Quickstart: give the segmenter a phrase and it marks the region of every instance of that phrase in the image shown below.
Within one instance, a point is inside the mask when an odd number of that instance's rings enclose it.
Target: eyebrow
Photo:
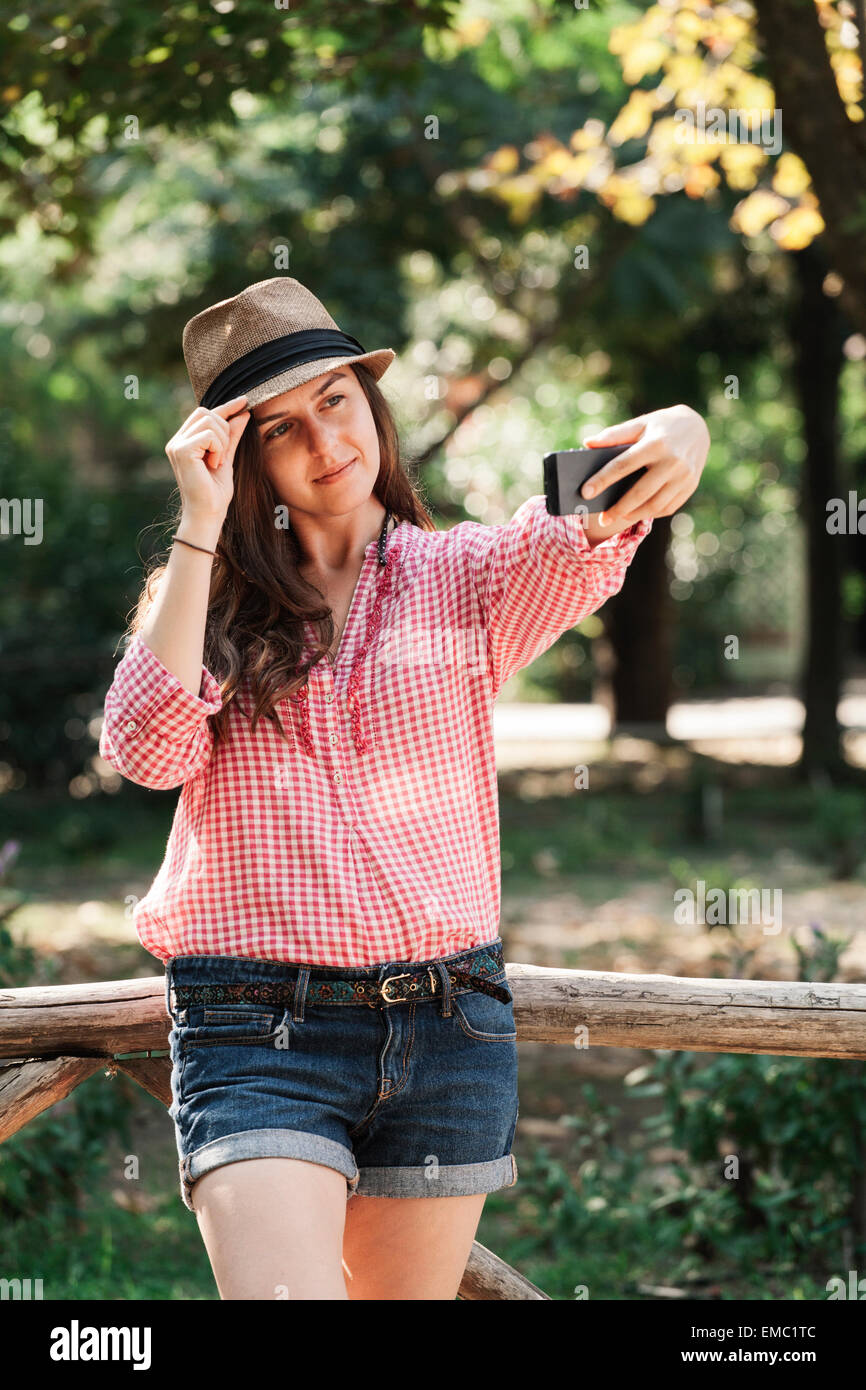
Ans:
[[[323,394],[334,381],[341,379],[345,379],[345,372],[339,371],[329,376],[322,386],[314,392],[313,399],[317,398]],[[265,417],[258,418],[256,422],[259,427],[274,420],[284,418],[292,412],[281,411]]]

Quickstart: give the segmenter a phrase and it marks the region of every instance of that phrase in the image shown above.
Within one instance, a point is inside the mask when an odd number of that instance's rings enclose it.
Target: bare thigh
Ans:
[[[342,1247],[347,1200],[346,1178],[332,1167],[293,1158],[255,1158],[223,1165],[202,1176],[193,1186],[191,1199],[222,1300],[346,1300],[348,1296],[342,1266]]]
[[[445,1197],[389,1198],[356,1195],[348,1201],[343,1242],[343,1259],[350,1300],[455,1300],[464,1273],[487,1194]]]

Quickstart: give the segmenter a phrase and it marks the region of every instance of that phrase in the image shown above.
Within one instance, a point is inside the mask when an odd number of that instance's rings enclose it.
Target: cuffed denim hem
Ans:
[[[516,1185],[518,1177],[517,1165],[513,1153],[498,1159],[467,1165],[396,1167],[369,1167],[360,1169],[360,1181],[348,1194],[349,1198],[354,1195],[385,1197],[437,1197],[472,1195],[491,1192]]]
[[[303,1131],[280,1129],[255,1129],[231,1134],[209,1142],[181,1160],[179,1166],[182,1200],[189,1210],[194,1212],[191,1196],[193,1184],[201,1177],[218,1167],[241,1160],[270,1157],[294,1158],[319,1163],[337,1170],[347,1178],[349,1196],[357,1186],[360,1174],[351,1151],[342,1145],[324,1136]]]

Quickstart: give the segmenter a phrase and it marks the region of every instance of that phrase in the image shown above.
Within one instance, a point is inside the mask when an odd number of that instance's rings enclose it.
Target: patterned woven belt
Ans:
[[[304,999],[311,1004],[391,1003],[429,998],[441,993],[441,980],[431,964],[389,976],[381,981],[364,978],[349,980],[318,978],[311,972]],[[181,1008],[196,1004],[216,1004],[242,1002],[286,1005],[293,1004],[296,986],[294,981],[280,982],[262,981],[173,986],[176,1007]],[[512,1002],[513,996],[505,986],[495,983],[489,978],[504,969],[501,946],[472,957],[469,969],[447,966],[454,994],[470,991],[484,992],[506,1003]]]

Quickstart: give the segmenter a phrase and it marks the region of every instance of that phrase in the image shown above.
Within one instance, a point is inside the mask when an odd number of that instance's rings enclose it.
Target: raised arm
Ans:
[[[587,497],[642,468],[646,471],[605,514],[605,520],[583,514],[559,517],[548,514],[543,495],[529,498],[506,526],[472,527],[471,564],[487,630],[489,665],[495,694],[508,677],[548,649],[562,632],[599,608],[606,598],[619,591],[638,544],[649,532],[654,518],[672,515],[696,490],[709,452],[710,438],[706,422],[693,408],[680,404],[647,413],[611,427],[583,442],[589,446],[624,444],[630,447],[599,470],[581,492]]]
[[[651,530],[652,520],[641,521],[591,546],[582,515],[554,516],[548,513],[543,494],[528,498],[505,525],[473,527],[473,542],[470,548],[472,578],[480,600],[493,693],[497,694],[507,679],[553,645],[557,638],[599,607],[622,587],[626,572],[639,543]]]
[[[213,555],[233,492],[232,463],[238,440],[250,416],[242,396],[210,411],[198,406],[165,448],[181,490],[182,515],[175,543],[150,609],[118,667],[106,696],[99,754],[129,780],[156,789],[174,788],[203,771],[213,750],[213,730],[207,719],[223,707],[217,679],[202,665]]]

